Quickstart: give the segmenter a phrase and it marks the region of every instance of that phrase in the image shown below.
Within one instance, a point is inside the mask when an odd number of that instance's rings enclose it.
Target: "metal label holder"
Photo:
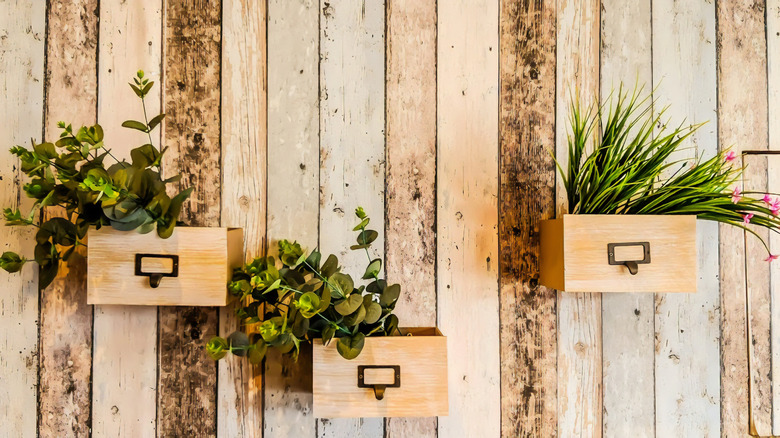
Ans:
[[[638,272],[638,264],[648,264],[651,262],[650,249],[650,242],[623,242],[621,243],[608,243],[608,261],[609,265],[623,265],[627,267],[631,275],[636,275]],[[639,260],[616,261],[615,257],[615,247],[624,247],[625,246],[642,246],[643,250],[643,258]]]
[[[135,254],[135,276],[145,276],[149,277],[149,283],[151,288],[158,288],[163,277],[178,277],[179,267],[179,255],[148,254]],[[170,259],[172,262],[171,272],[167,273],[158,273],[144,272],[142,268],[142,260],[145,258]]]
[[[357,384],[358,388],[369,388],[373,389],[376,400],[381,400],[384,398],[385,388],[397,388],[401,386],[401,375],[400,366],[396,365],[358,365],[357,370],[358,375]],[[365,369],[393,369],[394,381],[392,384],[365,384]]]

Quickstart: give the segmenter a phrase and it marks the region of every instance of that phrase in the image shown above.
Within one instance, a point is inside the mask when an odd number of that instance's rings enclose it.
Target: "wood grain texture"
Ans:
[[[153,436],[156,430],[157,334],[157,309],[153,307],[94,306],[93,331],[92,432],[94,436]],[[139,118],[142,111],[140,104],[127,83],[141,67],[151,78],[159,83],[161,51],[161,34],[162,18],[161,4],[133,2],[105,2],[100,6],[98,57],[98,122],[103,126],[108,147],[119,159],[129,159],[131,149],[149,141],[143,133],[120,127],[122,122],[130,118]],[[147,97],[147,111],[156,115],[160,108],[160,86]]]
[[[546,220],[541,223],[541,263],[540,282],[549,287],[558,287],[561,291],[595,293],[599,290],[605,292],[670,292],[695,293],[697,288],[696,267],[697,263],[696,226],[696,216],[616,215],[561,215],[555,220]],[[644,248],[633,242],[647,242],[650,262],[646,264],[638,263],[638,271],[633,276],[624,265],[609,265],[608,260],[608,244],[613,243],[633,243],[629,245],[614,248],[614,260],[619,261],[642,261],[645,257]]]
[[[92,335],[93,308],[86,303],[86,250],[82,247],[77,250],[80,256],[72,258],[68,264],[62,266],[54,282],[40,298],[40,382],[38,429],[40,437],[88,436],[91,424]],[[60,131],[56,122],[63,120],[78,126],[95,124],[97,117],[97,57],[98,5],[96,0],[78,1],[53,1],[48,3],[47,15],[46,64],[44,116],[45,138],[51,140],[58,138]],[[64,216],[63,209],[48,209],[45,217]]]
[[[221,198],[221,127],[220,122],[221,26],[222,5],[220,0],[199,1],[187,0],[171,0],[164,3],[163,103],[166,114],[161,142],[170,148],[164,157],[163,168],[168,175],[182,174],[180,188],[195,187],[195,191],[183,206],[180,220],[191,226],[218,226],[220,222]],[[216,436],[217,366],[202,347],[217,331],[217,309],[202,307],[160,307],[158,315],[159,361],[157,430],[160,436],[192,435],[197,436]]]
[[[553,108],[555,104],[555,83],[556,11],[553,3],[502,0],[500,7],[500,114],[499,203],[501,370],[501,436],[506,437],[529,436],[556,436],[557,432],[556,311],[555,291],[539,285],[539,220],[553,217],[555,213],[555,167],[550,151],[554,149],[555,123]]]
[[[314,0],[271,0],[268,4],[268,57],[272,62],[268,65],[269,105],[268,141],[269,179],[272,183],[268,187],[268,228],[269,250],[275,256],[278,241],[282,239],[296,240],[307,250],[316,249],[318,242],[319,203],[319,2]],[[312,437],[316,436],[316,421],[312,412],[312,368],[311,347],[303,348],[297,362],[275,350],[268,351],[265,364],[265,398],[264,427],[266,436],[289,436]]]
[[[698,293],[688,295],[656,294],[656,331],[655,367],[656,385],[656,436],[712,436],[718,434],[718,426],[720,382],[727,383],[717,369],[719,326],[718,307],[720,303],[719,296],[717,260],[718,256],[716,224],[700,221],[697,232],[698,258]],[[688,148],[672,159],[709,158],[716,152],[717,140],[715,58],[715,6],[710,2],[681,2],[666,0],[655,0],[652,5],[653,19],[653,78],[657,103],[654,109],[656,113],[669,104],[665,117],[672,127],[684,122],[692,123],[710,121],[691,138]]]
[[[109,227],[89,231],[88,268],[91,273],[88,279],[87,302],[91,304],[147,305],[170,306],[224,306],[228,303],[229,297],[226,287],[234,269],[243,263],[243,247],[242,230],[212,227],[177,227],[169,238],[161,239],[154,233],[142,234],[119,231]],[[137,254],[164,255],[178,256],[177,277],[163,277],[157,288],[151,288],[149,276],[135,275]],[[169,273],[173,271],[172,260],[145,257],[140,260],[143,272],[156,272]]]
[[[3,421],[3,432],[9,436],[36,436],[37,428],[38,365],[39,361],[38,328],[39,296],[37,282],[37,264],[30,263],[19,273],[0,273],[0,354],[0,417]],[[6,131],[5,145],[29,145],[30,138],[40,139],[42,132],[45,32],[45,3],[32,1],[0,1],[0,63],[3,78],[0,82],[0,120]],[[32,205],[22,190],[27,178],[20,170],[17,158],[8,153],[1,153],[0,158],[0,179],[4,186],[0,194],[0,205],[4,208],[19,208],[26,212]],[[0,232],[0,253],[11,250],[31,259],[35,243],[33,228],[1,227]]]
[[[450,416],[439,420],[439,437],[470,436],[495,437],[500,435],[500,390],[499,337],[484,334],[499,333],[497,284],[498,280],[498,180],[499,74],[498,1],[439,0],[438,4],[437,143],[437,280],[439,327],[448,337],[448,352],[454,359],[449,366]]]
[[[386,9],[387,30],[385,87],[386,91],[386,221],[385,225],[386,273],[389,279],[402,285],[403,293],[394,311],[405,326],[436,326],[436,243],[435,239],[436,215],[436,0],[404,0],[387,2]],[[387,418],[386,437],[435,437],[437,433],[437,418]]]
[[[320,5],[320,205],[319,241],[322,253],[338,255],[343,272],[350,272],[354,276],[363,271],[368,262],[364,253],[349,250],[356,238],[352,228],[356,223],[353,211],[361,205],[372,219],[371,228],[379,232],[379,237],[373,244],[374,250],[381,254],[384,248],[384,187],[385,183],[384,110],[384,52],[385,4],[383,0],[368,0],[364,2],[332,2],[321,0]],[[337,419],[317,422],[319,437],[336,436],[382,436],[384,428],[382,419]]]
[[[766,5],[767,66],[768,106],[768,120],[775,121],[780,117],[780,0],[767,0]],[[771,341],[772,407],[772,433],[780,436],[780,336],[776,336],[780,325],[780,300],[772,299],[770,305],[772,334]],[[780,157],[775,156],[770,159],[767,173],[769,189],[775,192],[780,192]],[[770,150],[780,150],[780,123],[768,123],[768,146]],[[780,263],[772,263],[770,272],[771,296],[776,297],[780,294]],[[773,254],[780,253],[780,237],[772,232],[769,243]]]
[[[654,295],[645,293],[615,293],[602,296],[603,416],[603,433],[605,437],[655,437],[654,322]],[[628,2],[617,0],[602,0],[601,13],[601,100],[605,101],[611,92],[623,83],[627,87],[636,84],[644,87],[645,93],[650,93],[652,85],[652,54],[651,1]]]
[[[765,2],[761,0],[717,2],[717,33],[718,141],[722,148],[732,147],[738,152],[744,149],[765,150],[768,144],[766,59]],[[722,364],[721,383],[721,431],[729,436],[744,432],[747,427],[746,348],[744,332],[745,322],[745,297],[746,275],[759,277],[766,274],[766,266],[761,266],[760,251],[751,250],[752,239],[748,239],[748,247],[744,247],[743,232],[737,228],[721,226],[720,230],[721,342]],[[752,314],[751,323],[753,334],[753,363],[759,370],[763,367],[765,372],[753,374],[753,417],[759,433],[768,433],[771,429],[771,386],[768,382],[769,345],[765,340],[769,334],[768,306],[770,297],[768,289],[757,284],[750,284]],[[767,170],[751,168],[746,171],[750,175]]]
[[[586,436],[599,437],[602,433],[602,357],[601,294],[573,294],[558,292],[558,434],[562,437]],[[595,0],[558,0],[556,99],[556,156],[564,169],[567,164],[567,135],[569,131],[569,121],[570,101],[578,95],[583,105],[587,105],[599,96],[599,62],[600,2]],[[565,205],[565,193],[559,175],[556,180],[557,216],[567,212]]]
[[[318,342],[313,343],[313,384],[314,416],[319,417],[434,417],[438,415],[446,416],[448,412],[447,385],[447,339],[439,333],[423,333],[412,336],[371,337],[366,339],[365,346],[358,358],[348,361],[339,355],[335,341],[325,346]],[[397,377],[392,370],[376,370],[371,381],[370,370],[363,370],[365,384],[375,382],[389,384],[399,380],[400,387],[386,387],[382,401],[377,400],[371,388],[359,388],[357,378],[360,372],[358,367],[363,365],[374,366],[400,366]]]
[[[266,144],[267,136],[266,27],[266,3],[247,0],[224,0],[222,16],[222,65],[221,132],[223,177],[222,198],[222,226],[243,227],[245,239],[245,252],[247,260],[265,254],[266,240],[266,203],[267,159]],[[262,368],[252,366],[245,358],[229,357],[219,361],[218,376],[217,435],[221,437],[261,437],[263,433],[263,387]],[[232,305],[219,311],[220,335],[227,336],[239,327]]]

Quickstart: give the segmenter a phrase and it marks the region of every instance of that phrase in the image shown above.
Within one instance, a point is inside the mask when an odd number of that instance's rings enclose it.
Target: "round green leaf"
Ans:
[[[345,316],[350,314],[354,312],[361,306],[363,301],[361,295],[357,294],[353,294],[348,297],[340,300],[335,303],[334,309],[340,314]]]
[[[207,352],[211,358],[215,360],[219,360],[224,357],[227,353],[229,347],[227,341],[223,338],[214,336],[207,344],[206,347]]]
[[[365,340],[365,335],[359,332],[351,336],[339,338],[337,345],[337,350],[341,356],[348,360],[352,360],[359,356],[364,346]]]

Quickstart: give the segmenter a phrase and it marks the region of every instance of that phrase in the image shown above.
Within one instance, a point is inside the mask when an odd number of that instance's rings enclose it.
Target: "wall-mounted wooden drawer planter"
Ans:
[[[361,354],[354,360],[345,360],[337,352],[335,339],[327,347],[315,340],[313,347],[313,397],[314,415],[319,418],[358,417],[424,417],[448,415],[448,386],[446,337],[436,328],[400,328],[401,332],[407,336],[367,337]]]
[[[696,292],[697,276],[696,216],[631,215],[565,215],[560,219],[541,221],[540,283],[545,286],[568,292]]]
[[[154,232],[146,234],[118,231],[106,226],[98,230],[90,230],[88,238],[88,304],[150,305],[173,306],[225,306],[229,299],[226,285],[231,277],[233,268],[240,266],[243,261],[243,233],[242,229],[185,227],[177,227],[169,239],[161,239]]]

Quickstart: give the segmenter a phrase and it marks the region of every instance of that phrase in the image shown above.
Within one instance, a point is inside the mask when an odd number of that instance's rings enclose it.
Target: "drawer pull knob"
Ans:
[[[397,388],[401,386],[401,382],[400,377],[401,377],[400,366],[396,365],[361,365],[357,367],[358,375],[358,381],[357,386],[360,388],[369,388],[373,389],[376,400],[383,400],[384,398],[386,388]],[[388,369],[393,371],[393,383],[365,383],[366,377],[365,369]]]
[[[163,277],[178,277],[179,259],[178,255],[146,254],[135,254],[135,276],[144,276],[149,277],[149,284],[151,288],[158,288]],[[170,272],[144,272],[143,267],[143,261],[145,258],[160,259],[167,259],[171,260],[171,267]]]
[[[639,267],[637,266],[640,264],[648,264],[651,262],[650,251],[650,242],[624,242],[622,243],[608,243],[608,261],[609,265],[622,265],[626,267],[631,275],[637,275]],[[616,247],[625,247],[627,246],[641,246],[643,255],[642,259],[632,260],[616,260]]]

